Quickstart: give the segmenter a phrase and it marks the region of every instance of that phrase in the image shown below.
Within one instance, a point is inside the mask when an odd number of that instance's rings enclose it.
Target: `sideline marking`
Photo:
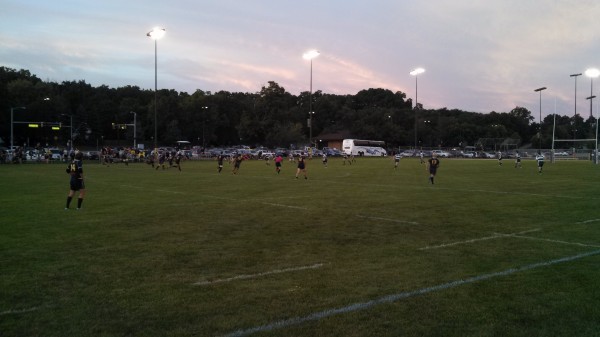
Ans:
[[[320,268],[325,264],[321,263],[318,263],[312,265],[306,266],[294,267],[282,269],[273,270],[261,273],[253,274],[245,274],[223,279],[218,279],[210,281],[206,280],[207,281],[200,281],[192,284],[195,285],[201,286],[204,285],[210,285],[220,283],[228,282],[236,280],[256,278],[268,275],[277,274],[288,272],[299,271],[303,270]]]
[[[315,321],[335,315],[364,310],[382,304],[392,303],[404,299],[433,292],[454,288],[459,286],[499,277],[527,271],[539,268],[576,260],[600,254],[600,250],[593,251],[572,256],[536,263],[520,267],[507,269],[503,271],[495,272],[467,278],[420,289],[385,296],[372,300],[364,302],[360,302],[337,308],[329,309],[317,312],[304,316],[299,316],[270,323],[246,329],[241,329],[224,335],[224,337],[237,337],[246,336],[254,333],[274,330],[300,324],[311,321]]]
[[[184,192],[177,191],[173,191],[158,189],[155,191],[160,192],[168,193],[177,194],[187,194]]]
[[[296,206],[292,206],[280,204],[275,203],[261,202],[259,203],[261,204],[273,206],[289,208],[305,210],[308,210],[308,208]]]
[[[569,242],[565,241],[557,240],[542,238],[538,238],[529,236],[517,235],[511,235],[511,237],[520,238],[539,241],[544,241],[548,242],[565,244],[574,245],[585,247],[587,247],[600,248],[600,245],[584,244],[585,243]]]
[[[461,189],[445,188],[435,188],[438,189],[459,191],[470,192],[482,193],[501,194],[511,194],[518,195],[531,196],[551,198],[555,198],[578,199],[596,199],[598,198],[593,198],[574,196],[565,195],[549,194],[543,194],[523,192],[511,191],[495,191],[491,190],[471,189]]]
[[[587,220],[579,222],[576,223],[578,224],[585,224],[589,223],[596,222],[600,221],[600,219],[590,219],[592,220]]]
[[[298,199],[303,197],[297,196],[279,196],[277,197],[271,197],[255,198],[252,200],[257,201],[264,200],[264,201],[268,200],[272,200],[289,199]]]
[[[21,309],[13,309],[1,312],[0,311],[0,316],[5,315],[14,314],[18,314],[31,312],[36,311],[42,308],[43,307],[31,307],[33,308]]]
[[[507,234],[501,234],[495,233],[491,236],[474,239],[443,244],[434,246],[428,246],[417,249],[419,250],[424,250],[442,248],[457,245],[470,243],[487,240],[506,237],[511,237],[520,234],[524,234],[532,232],[540,231],[542,229],[538,228],[537,229],[533,229],[515,233]]]
[[[392,222],[401,223],[412,224],[416,225],[419,224],[418,222],[408,221],[399,220],[386,218],[376,217],[367,216],[361,215],[356,215],[357,217],[375,220],[379,220]]]

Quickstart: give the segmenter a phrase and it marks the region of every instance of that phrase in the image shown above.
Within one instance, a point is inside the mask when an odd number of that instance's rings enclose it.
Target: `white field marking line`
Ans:
[[[456,245],[471,243],[481,241],[506,237],[509,237],[520,234],[524,234],[539,231],[542,229],[538,228],[515,233],[507,234],[501,234],[495,233],[491,236],[461,241],[438,245],[434,246],[428,246],[417,249],[419,250],[423,250],[443,248]]]
[[[160,192],[166,193],[179,194],[187,194],[184,192],[177,191],[173,191],[158,189],[155,191]]]
[[[590,199],[594,200],[599,198],[589,197],[568,196],[564,195],[552,195],[533,193],[522,192],[508,191],[495,191],[491,190],[471,189],[458,189],[452,188],[440,187],[436,185],[436,190],[443,190],[465,192],[473,192],[482,193],[497,194],[518,195],[551,198],[581,199]],[[357,183],[334,181],[325,181],[325,180],[320,183],[345,184],[345,185],[362,186],[385,187],[400,187],[396,185],[371,184],[361,183]],[[431,187],[415,186],[402,186],[403,189],[409,188],[416,189],[422,189],[429,188]]]
[[[170,193],[175,194],[186,194],[185,192],[175,191],[164,190],[158,189],[150,189],[138,186],[128,185],[122,184],[121,187],[130,188],[141,190],[151,191],[156,192]]]
[[[377,217],[368,216],[360,215],[356,215],[357,217],[362,218],[374,220],[378,220],[392,222],[409,224],[413,224],[415,225],[419,224],[418,222],[408,221],[393,219]]]
[[[552,195],[533,193],[522,192],[508,191],[494,191],[490,190],[470,189],[457,189],[445,188],[435,188],[438,189],[469,192],[485,193],[498,194],[509,194],[540,197],[553,198],[579,199],[596,199],[598,198],[580,197],[576,196],[558,195]]]
[[[41,309],[43,307],[37,306],[39,307],[35,307],[24,309],[13,309],[1,312],[0,311],[0,316],[14,314],[18,314],[31,312],[36,311]]]
[[[520,238],[539,241],[544,241],[548,242],[565,244],[581,246],[582,247],[587,247],[600,248],[600,245],[584,244],[585,243],[572,242],[542,238],[538,238],[529,236],[517,235],[510,235],[511,237]]]
[[[293,206],[281,204],[273,203],[264,202],[260,202],[260,204],[268,205],[271,206],[282,207],[295,209],[308,210],[308,208],[297,206]]]
[[[578,224],[585,224],[589,223],[596,222],[600,221],[600,219],[590,219],[592,220],[587,220],[579,222],[576,223]]]
[[[220,283],[228,282],[236,280],[250,279],[275,274],[313,269],[319,268],[323,266],[323,263],[318,263],[312,265],[279,269],[269,271],[255,274],[243,274],[228,278],[209,281],[207,280],[194,283],[192,284],[197,286],[210,285]]]
[[[502,271],[484,274],[420,289],[384,296],[370,301],[354,303],[343,307],[328,309],[310,314],[305,316],[299,316],[273,322],[267,324],[246,329],[241,329],[224,335],[224,337],[236,337],[247,336],[254,333],[274,330],[302,324],[311,321],[317,321],[335,315],[343,314],[371,308],[378,305],[396,302],[400,300],[433,292],[445,290],[468,284],[527,271],[539,268],[572,261],[600,254],[600,250],[596,250],[590,252],[532,264],[520,267],[507,269]]]
[[[242,201],[242,200],[240,200],[232,198],[220,196],[212,195],[205,195],[205,196],[210,198],[223,200],[232,201]]]
[[[273,197],[255,198],[252,200],[257,201],[265,201],[272,200],[289,199],[295,199],[304,198],[300,196],[282,196],[280,197]]]

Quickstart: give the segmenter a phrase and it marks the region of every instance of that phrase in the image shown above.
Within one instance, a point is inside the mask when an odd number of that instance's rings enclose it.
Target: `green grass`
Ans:
[[[239,175],[231,175],[229,165],[218,175],[216,161],[184,162],[182,173],[174,169],[157,171],[144,164],[104,166],[87,162],[84,167],[88,192],[81,211],[63,210],[69,181],[63,164],[0,165],[0,253],[0,336],[219,336],[315,314],[318,318],[251,334],[255,336],[599,336],[600,328],[600,219],[600,168],[584,161],[546,163],[543,174],[538,174],[533,161],[525,161],[522,169],[515,169],[507,160],[501,168],[494,160],[442,160],[435,185],[428,184],[425,166],[413,159],[403,159],[396,171],[391,159],[362,158],[350,166],[331,158],[327,169],[317,159],[308,162],[309,180],[294,179],[295,167],[286,161],[280,176],[262,161],[243,162]],[[475,281],[413,295],[393,301],[351,310],[347,306],[471,278]],[[544,265],[548,262],[592,252],[590,256]],[[330,316],[317,313],[343,307],[342,313]],[[513,269],[508,274],[484,277]]]

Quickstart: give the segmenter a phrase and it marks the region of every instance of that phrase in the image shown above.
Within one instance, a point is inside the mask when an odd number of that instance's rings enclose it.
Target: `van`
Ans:
[[[189,149],[191,144],[189,141],[177,141],[176,144],[176,148],[179,149]]]

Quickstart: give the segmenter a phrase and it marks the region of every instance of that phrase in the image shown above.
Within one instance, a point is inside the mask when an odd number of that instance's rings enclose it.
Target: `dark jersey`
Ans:
[[[304,158],[301,157],[298,162],[298,164],[297,168],[302,170],[305,169],[305,165]]]
[[[429,164],[429,169],[430,173],[435,173],[437,169],[439,166],[439,159],[435,158],[431,158],[428,160]]]
[[[83,175],[82,160],[74,160],[67,166],[66,172],[71,175],[70,182],[70,189],[76,191],[80,190],[85,188],[83,181]]]

